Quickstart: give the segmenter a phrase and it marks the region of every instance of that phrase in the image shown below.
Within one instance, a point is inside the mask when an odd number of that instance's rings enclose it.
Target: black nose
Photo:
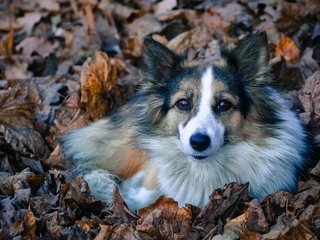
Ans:
[[[190,139],[190,143],[193,149],[197,151],[203,151],[209,147],[210,143],[211,142],[209,137],[208,136],[203,134],[197,133],[198,134],[193,134]]]

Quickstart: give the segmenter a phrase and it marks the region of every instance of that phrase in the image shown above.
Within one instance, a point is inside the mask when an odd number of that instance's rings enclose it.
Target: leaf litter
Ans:
[[[37,1],[14,0],[1,2],[0,9],[0,208],[0,239],[318,239],[320,235],[320,165],[312,166],[309,177],[300,180],[298,193],[279,192],[269,195],[260,203],[247,195],[248,184],[230,183],[222,189],[214,189],[207,205],[201,209],[191,205],[179,206],[175,200],[162,196],[154,203],[134,212],[129,209],[116,188],[113,194],[113,202],[110,206],[91,195],[89,187],[82,177],[72,175],[72,162],[63,159],[58,141],[59,136],[70,129],[86,126],[91,122],[113,112],[133,95],[142,81],[138,68],[138,59],[141,53],[141,44],[144,37],[150,36],[175,51],[187,55],[188,59],[203,61],[218,57],[221,43],[235,44],[248,33],[263,28],[268,34],[272,70],[277,80],[276,84],[288,98],[292,107],[315,139],[315,144],[319,146],[320,138],[320,73],[319,0],[286,1],[217,1],[135,0]]]

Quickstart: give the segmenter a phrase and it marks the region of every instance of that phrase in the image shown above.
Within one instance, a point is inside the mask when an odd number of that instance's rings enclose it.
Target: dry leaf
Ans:
[[[112,94],[116,94],[115,99],[117,99],[118,91],[116,86],[116,82],[117,74],[115,67],[111,64],[109,58],[105,53],[96,51],[95,54],[94,59],[89,58],[82,66],[81,75],[80,82],[81,80],[81,102],[86,104],[88,110],[92,119],[96,119],[100,118],[104,116],[111,110],[113,101]]]
[[[26,12],[24,16],[17,19],[17,20],[21,26],[22,25],[27,34],[30,35],[32,32],[34,25],[37,24],[44,15],[45,14],[43,14],[39,12]]]
[[[154,6],[156,16],[157,15],[166,14],[171,11],[173,11],[171,10],[177,6],[177,0],[164,0],[162,1],[161,1],[157,4]]]
[[[57,2],[53,0],[37,0],[39,5],[40,5],[40,8],[47,10],[51,12],[56,12],[60,11],[60,6],[59,2]]]
[[[30,183],[34,184],[32,177],[34,176],[34,173],[30,172],[30,170],[28,169],[26,169],[15,175],[11,176],[5,173],[0,173],[0,194],[6,196],[13,196],[15,190],[20,188],[14,185],[17,185],[17,183],[22,181],[23,182],[28,183],[28,178],[31,182]]]
[[[12,59],[12,55],[14,44],[14,36],[13,32],[11,32],[7,34],[2,38],[0,45],[0,54],[6,55],[5,56],[6,61],[10,62],[14,61]]]
[[[209,203],[207,204],[199,214],[193,223],[193,227],[208,232],[214,227],[225,222],[227,218],[233,217],[235,213],[239,210],[239,204],[247,198],[248,194],[248,184],[240,185],[236,183],[231,183],[224,189],[217,189],[211,194]]]
[[[36,92],[29,87],[18,84],[15,87],[7,90],[0,90],[0,131],[3,135],[5,140],[14,150],[22,153],[25,152],[30,152],[40,158],[44,158],[48,154],[48,150],[40,134],[33,129],[33,123],[35,119],[35,112],[39,103],[39,97]]]
[[[175,239],[180,237],[178,236],[184,236],[188,239],[191,224],[192,214],[191,210],[187,207],[181,208],[180,209],[177,202],[170,198],[160,197],[156,202],[142,209],[138,209],[138,213],[141,217],[138,222],[137,230],[150,236],[158,236],[163,239]]]
[[[286,36],[282,36],[279,41],[276,47],[274,54],[276,56],[282,56],[288,62],[293,63],[298,61],[300,57],[300,51],[298,47],[297,47],[295,43],[291,38]]]
[[[305,123],[315,127],[320,127],[320,72],[316,71],[312,76],[305,80],[305,83],[302,89],[298,92],[298,96],[302,104],[305,112],[300,114],[300,117]]]
[[[129,210],[126,204],[120,194],[119,190],[120,189],[116,186],[113,193],[112,202],[111,206],[107,210],[111,212],[111,215],[106,216],[104,220],[107,224],[114,224],[129,223],[138,219],[138,216],[134,214],[131,210]]]
[[[51,43],[45,39],[37,37],[27,37],[16,46],[16,51],[21,51],[24,56],[27,57],[31,57],[32,54],[37,53],[44,58],[48,56],[50,53],[54,53],[57,49],[59,45],[58,44],[57,42]]]
[[[248,203],[248,207],[249,206],[247,210],[248,212],[247,227],[249,231],[251,231],[261,233],[265,233],[269,231],[269,225],[262,209],[262,208],[257,199],[254,199]]]

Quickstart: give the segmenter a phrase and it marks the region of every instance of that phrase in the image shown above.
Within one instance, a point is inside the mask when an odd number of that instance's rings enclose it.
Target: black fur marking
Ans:
[[[268,52],[268,46],[266,33],[264,31],[260,31],[250,35],[243,40],[237,47],[232,49],[224,48],[222,49],[221,54],[222,58],[227,62],[226,71],[228,72],[232,72],[235,80],[239,82],[238,84],[233,81],[231,85],[238,87],[242,85],[245,88],[239,91],[238,96],[242,99],[247,99],[241,105],[241,112],[245,113],[246,117],[246,111],[253,112],[255,111],[259,117],[259,120],[264,123],[273,125],[281,122],[277,115],[277,109],[282,106],[277,105],[270,96],[270,89],[267,87],[272,84],[273,80],[270,71]]]
[[[166,47],[151,38],[145,38],[142,49],[142,57],[139,62],[140,67],[144,74],[147,80],[151,83],[157,86],[163,86],[165,80],[169,78],[174,69],[179,68],[179,65],[182,61],[184,57],[177,55],[170,50]]]

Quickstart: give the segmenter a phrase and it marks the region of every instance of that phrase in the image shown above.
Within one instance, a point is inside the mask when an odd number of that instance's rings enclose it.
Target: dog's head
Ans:
[[[236,48],[223,48],[219,61],[210,63],[194,64],[187,61],[184,57],[177,55],[161,44],[151,39],[146,39],[143,47],[142,68],[147,82],[142,87],[141,93],[146,95],[148,99],[145,104],[146,108],[144,119],[144,130],[153,135],[162,136],[177,136],[180,140],[183,152],[197,159],[204,159],[216,153],[225,145],[245,140],[259,142],[265,136],[272,133],[268,126],[278,121],[276,112],[278,107],[271,97],[267,86],[270,82],[268,50],[266,34],[260,31],[247,37]]]

